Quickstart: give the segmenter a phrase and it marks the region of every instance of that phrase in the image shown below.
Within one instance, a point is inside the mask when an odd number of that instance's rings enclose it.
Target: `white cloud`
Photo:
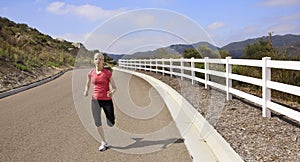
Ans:
[[[49,4],[46,9],[48,12],[60,15],[67,14],[72,14],[80,16],[88,19],[89,20],[94,21],[111,17],[125,11],[125,9],[107,10],[102,9],[101,7],[90,5],[89,4],[76,6],[75,5],[67,4],[64,2],[54,2],[50,4]]]
[[[210,30],[215,30],[223,27],[224,25],[225,27],[225,23],[223,22],[215,22],[207,26],[207,29]]]
[[[300,15],[299,13],[295,13],[297,14],[293,14],[279,17],[276,18],[275,16],[272,20],[271,23],[266,29],[265,33],[272,32],[274,32],[275,36],[277,34],[290,34],[295,33],[299,34],[300,28],[299,23],[300,19]]]
[[[298,30],[296,29],[299,28],[295,25],[291,24],[277,24],[272,26],[271,26],[267,29],[269,33],[270,32],[274,32],[274,34],[281,34],[292,33]]]
[[[300,13],[296,14],[295,14],[284,16],[280,19],[282,20],[285,21],[292,21],[296,20],[299,21],[300,19]]]
[[[300,5],[300,1],[298,0],[262,0],[264,1],[259,3],[265,6],[276,7],[289,6]]]
[[[47,11],[52,13],[59,14],[65,14],[69,12],[66,8],[62,8],[66,5],[65,4],[64,2],[55,2],[51,3],[51,4],[47,6]]]

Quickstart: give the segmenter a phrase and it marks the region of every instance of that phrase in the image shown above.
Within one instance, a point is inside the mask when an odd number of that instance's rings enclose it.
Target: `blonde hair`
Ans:
[[[96,53],[94,54],[94,58],[97,57],[97,58],[100,57],[101,59],[101,56],[104,60],[104,55],[101,53]]]

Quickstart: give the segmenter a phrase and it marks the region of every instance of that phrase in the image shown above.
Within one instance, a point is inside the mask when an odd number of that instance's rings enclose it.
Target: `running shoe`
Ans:
[[[99,151],[102,151],[100,152],[107,150],[108,146],[107,142],[103,141],[102,140],[100,147],[99,146]]]

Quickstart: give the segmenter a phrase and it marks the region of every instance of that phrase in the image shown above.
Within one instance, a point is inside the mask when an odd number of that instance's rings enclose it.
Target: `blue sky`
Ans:
[[[18,23],[25,23],[34,28],[55,38],[59,37],[69,41],[82,42],[88,49],[99,49],[100,51],[114,53],[128,53],[152,49],[177,43],[194,43],[198,41],[207,41],[219,47],[226,45],[229,43],[262,36],[266,36],[271,31],[274,35],[293,34],[300,35],[300,0],[244,0],[240,1],[236,0],[208,0],[204,1],[200,0],[149,0],[145,1],[139,0],[59,0],[55,1],[45,0],[0,0],[0,16],[9,18],[11,20]]]

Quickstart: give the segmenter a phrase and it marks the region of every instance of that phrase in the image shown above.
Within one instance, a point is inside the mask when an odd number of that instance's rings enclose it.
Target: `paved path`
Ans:
[[[75,74],[73,92],[72,90],[72,72],[68,72],[57,79],[41,86],[1,99],[0,100],[0,161],[152,161],[171,161],[173,162],[192,161],[183,142],[176,139],[180,138],[169,113],[164,104],[155,91],[148,83],[136,77],[132,77],[127,74],[119,72],[114,73],[115,78],[118,90],[114,97],[115,107],[117,120],[114,128],[106,128],[108,141],[112,145],[110,149],[102,153],[97,150],[99,145],[99,140],[89,116],[90,98],[85,98],[81,96],[84,84],[86,69]],[[150,111],[151,108],[156,111]]]

